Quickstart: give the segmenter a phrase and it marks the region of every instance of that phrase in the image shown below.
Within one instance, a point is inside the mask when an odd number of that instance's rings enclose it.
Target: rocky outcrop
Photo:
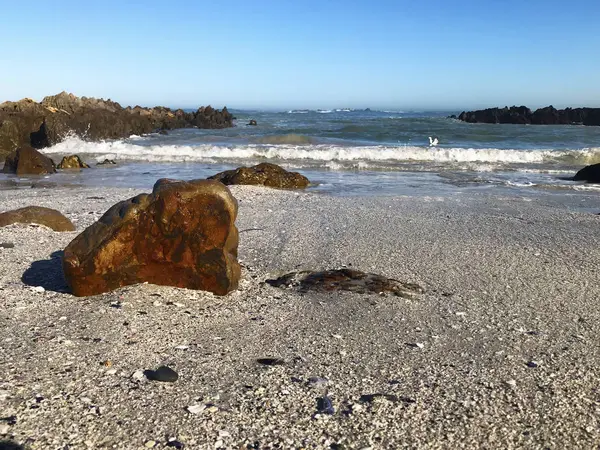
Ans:
[[[50,208],[35,206],[29,206],[22,208],[6,212],[0,214],[0,227],[16,223],[31,224],[38,224],[46,226],[55,231],[74,231],[75,227],[72,222],[58,211]]]
[[[63,267],[66,279],[76,296],[96,295],[119,287],[143,282],[210,291],[219,295],[224,295],[237,287],[240,275],[240,267],[237,260],[238,232],[234,222],[237,214],[237,201],[223,184],[214,181],[196,180],[187,182],[162,179],[155,184],[152,194],[142,194],[114,205],[95,223],[89,227],[69,244],[64,252]]]
[[[2,172],[5,173],[11,173],[19,175],[35,175],[55,173],[56,170],[54,162],[48,157],[42,154],[38,151],[28,146],[24,146],[6,156],[5,163]]]
[[[359,293],[391,293],[398,296],[409,298],[416,294],[424,293],[424,288],[416,284],[402,282],[379,275],[346,268],[317,272],[303,271],[286,274],[276,279],[266,280],[266,283],[275,287],[292,288],[297,288],[302,292],[312,291],[323,292],[330,292],[343,290]]]
[[[65,156],[57,166],[58,169],[73,169],[90,168],[90,166],[81,160],[81,158],[77,155],[72,155],[68,156]]]
[[[166,107],[143,108],[139,106],[124,108],[114,101],[76,96],[63,92],[57,95],[46,97],[39,103],[29,99],[24,99],[17,102],[7,102],[0,104],[0,158],[25,144],[38,149],[53,145],[63,140],[68,135],[73,134],[88,140],[118,139],[134,135],[141,135],[161,130],[190,127],[209,128],[223,128],[233,126],[233,117],[226,109],[218,110],[211,107],[201,107],[195,112],[186,112],[180,109],[174,111]]]
[[[466,112],[462,112],[458,117],[459,120],[470,123],[514,124],[553,125],[577,125],[600,126],[600,108],[567,108],[560,111],[552,106],[541,108],[533,112],[528,108],[524,106],[514,107],[494,108]]]
[[[600,163],[597,164],[589,165],[578,171],[574,177],[573,176],[573,181],[583,181],[591,183],[600,183]]]
[[[217,180],[226,185],[259,185],[277,188],[306,188],[310,183],[308,179],[302,175],[296,172],[290,172],[274,164],[266,163],[262,163],[255,166],[249,167],[241,167],[237,169],[222,172],[208,178],[210,179]]]

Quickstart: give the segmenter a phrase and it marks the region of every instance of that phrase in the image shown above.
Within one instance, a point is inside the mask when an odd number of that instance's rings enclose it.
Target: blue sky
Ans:
[[[240,108],[316,108],[349,107],[439,109],[458,109],[519,104],[531,106],[600,106],[600,1],[596,0],[457,0],[370,0],[314,0],[142,1],[24,1],[0,0],[0,101],[28,96],[36,99],[65,90],[80,95],[111,98],[125,105],[131,104],[193,107],[202,104]]]

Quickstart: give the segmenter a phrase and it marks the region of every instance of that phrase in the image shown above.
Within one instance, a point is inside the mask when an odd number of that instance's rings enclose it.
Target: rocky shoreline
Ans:
[[[575,125],[600,126],[600,108],[568,108],[560,110],[550,106],[538,109],[533,112],[525,106],[511,106],[513,107],[495,108],[490,108],[481,110],[469,111],[463,111],[458,117],[450,116],[454,118],[469,123],[512,124],[551,125]]]
[[[224,107],[221,111],[210,106],[200,107],[196,112],[186,112],[181,109],[174,110],[164,107],[145,108],[139,106],[123,108],[119,103],[109,100],[81,97],[64,92],[56,95],[45,97],[40,103],[28,98],[15,102],[8,101],[0,104],[0,159],[23,145],[39,149],[51,146],[74,134],[82,138],[95,141],[99,140],[124,138],[134,135],[140,135],[180,128],[209,128],[213,129],[232,127],[234,116]]]

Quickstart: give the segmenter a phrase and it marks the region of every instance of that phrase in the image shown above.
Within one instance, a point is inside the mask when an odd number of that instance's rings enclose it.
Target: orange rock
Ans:
[[[302,175],[296,172],[290,172],[277,165],[269,163],[261,163],[251,167],[241,167],[237,169],[225,171],[209,177],[209,179],[214,179],[219,181],[226,185],[261,185],[269,187],[294,189],[292,188],[306,188],[310,183],[308,179]]]
[[[69,244],[64,252],[63,267],[66,279],[76,296],[94,295],[113,290],[119,287],[143,282],[209,291],[223,296],[237,287],[240,276],[240,267],[237,261],[238,233],[235,223],[237,212],[237,202],[226,186],[216,181],[196,180],[187,182],[162,179],[155,184],[152,194],[142,194],[114,205],[94,224],[89,227]]]
[[[56,231],[74,231],[75,227],[72,222],[58,211],[50,208],[35,206],[29,206],[22,208],[5,212],[0,214],[0,227],[16,223],[33,224],[31,223],[44,225]]]

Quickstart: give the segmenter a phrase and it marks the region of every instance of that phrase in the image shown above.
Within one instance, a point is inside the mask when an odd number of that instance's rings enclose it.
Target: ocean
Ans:
[[[600,127],[468,124],[446,117],[458,111],[387,111],[337,109],[333,110],[252,111],[231,110],[237,118],[235,127],[221,130],[182,129],[170,131],[168,135],[133,136],[123,140],[90,143],[74,137],[43,151],[56,160],[66,154],[78,154],[91,165],[106,159],[116,159],[118,166],[100,166],[80,172],[64,172],[48,177],[46,182],[71,185],[123,186],[149,189],[156,180],[163,177],[182,179],[203,178],[223,170],[268,161],[305,174],[315,185],[308,190],[330,195],[450,195],[462,192],[477,192],[502,189],[508,195],[574,195],[600,192],[600,186],[572,182],[567,179],[583,166],[600,162]],[[429,136],[439,138],[437,147],[429,147]],[[251,119],[257,120],[258,126],[247,125]],[[26,178],[16,183],[28,183]]]

